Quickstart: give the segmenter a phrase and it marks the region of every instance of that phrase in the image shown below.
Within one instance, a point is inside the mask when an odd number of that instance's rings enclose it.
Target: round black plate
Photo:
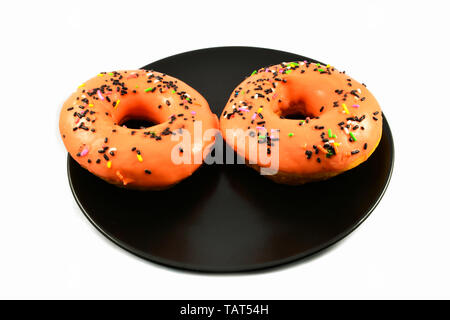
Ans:
[[[83,169],[69,155],[68,160],[68,172],[70,185],[77,202],[83,212],[99,231],[119,246],[143,258],[172,267],[204,272],[233,272],[255,270],[279,265],[303,258],[329,246],[347,235],[366,219],[380,200],[389,182],[393,167],[394,151],[392,135],[385,117],[382,138],[378,148],[368,160],[356,168],[329,180],[296,187],[275,184],[244,165],[204,165],[191,177],[169,190],[148,192],[128,190],[112,186]],[[145,68],[167,73],[184,81],[200,92],[208,101],[213,111],[219,115],[236,85],[257,68],[287,61],[310,59],[294,54],[275,50],[245,47],[219,47],[183,53],[149,64]]]

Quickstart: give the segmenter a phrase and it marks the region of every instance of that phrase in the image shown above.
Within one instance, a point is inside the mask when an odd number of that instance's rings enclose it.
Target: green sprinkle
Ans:
[[[354,141],[358,141],[357,140],[354,134],[352,133],[354,132],[349,132],[349,133],[351,137]]]
[[[113,76],[115,74],[111,72],[107,74],[111,75],[109,76]]]
[[[291,137],[295,134],[292,133],[289,133],[288,136]]]
[[[322,65],[319,63],[317,63],[316,66],[320,67]]]
[[[292,70],[288,70],[284,73],[287,74],[288,74],[292,72]]]
[[[267,136],[259,135],[258,138],[261,139],[265,139],[266,137]]]
[[[337,136],[338,135],[334,134],[333,133],[332,138],[337,138]]]
[[[150,87],[146,89],[145,88],[145,92],[147,92],[152,91],[152,89],[154,88]]]
[[[186,97],[186,100],[188,101],[192,100],[188,97]]]
[[[320,72],[324,72],[324,69],[319,68],[318,71]]]
[[[330,138],[334,137],[333,136],[331,129],[329,127],[328,132],[329,139]]]
[[[177,92],[174,90],[172,90],[173,95],[175,93]]]
[[[254,72],[250,75],[253,75],[257,73],[257,70],[253,71]]]

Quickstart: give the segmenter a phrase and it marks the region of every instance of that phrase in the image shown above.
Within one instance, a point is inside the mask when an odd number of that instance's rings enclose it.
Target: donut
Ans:
[[[214,133],[208,137],[203,136],[209,129],[218,131],[218,120],[216,115],[212,113],[206,100],[195,90],[182,81],[168,75],[150,70],[123,70],[125,71],[103,72],[82,84],[78,88],[64,103],[60,114],[59,127],[63,142],[71,157],[83,167],[100,178],[112,184],[132,189],[155,190],[168,188],[188,177],[198,169],[215,140]],[[144,128],[128,128],[122,125],[130,120],[145,120],[155,125]],[[194,129],[198,130],[199,139],[194,137]],[[173,161],[174,157],[179,157],[180,161]]]
[[[234,89],[220,117],[220,129],[227,144],[251,167],[278,183],[296,185],[330,178],[355,167],[367,160],[377,147],[381,138],[383,121],[380,106],[366,86],[331,66],[307,61],[294,61],[256,70]]]

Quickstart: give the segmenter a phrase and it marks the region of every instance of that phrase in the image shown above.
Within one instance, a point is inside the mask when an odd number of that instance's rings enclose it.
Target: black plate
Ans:
[[[300,259],[324,249],[347,235],[366,219],[379,202],[389,182],[393,167],[394,151],[392,135],[385,117],[382,138],[379,146],[369,160],[356,168],[329,180],[296,187],[275,184],[244,165],[225,165],[203,166],[192,176],[168,191],[148,192],[128,190],[109,185],[82,168],[69,156],[68,161],[68,172],[70,185],[78,205],[94,226],[108,238],[123,248],[143,258],[172,267],[204,272],[231,272],[255,270],[276,266]],[[144,67],[166,73],[181,79],[199,91],[208,101],[213,111],[219,115],[233,89],[255,69],[285,61],[310,59],[294,54],[275,50],[245,47],[220,47],[193,51],[173,56],[150,64]]]

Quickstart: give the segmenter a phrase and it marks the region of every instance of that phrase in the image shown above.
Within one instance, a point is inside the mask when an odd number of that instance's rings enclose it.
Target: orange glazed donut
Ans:
[[[134,70],[106,73],[101,73],[79,86],[64,104],[60,116],[59,127],[65,146],[70,154],[81,166],[110,183],[135,189],[165,189],[190,176],[201,164],[203,156],[215,139],[214,135],[208,140],[192,145],[191,158],[201,153],[200,163],[193,160],[186,163],[177,164],[172,161],[173,150],[179,153],[185,152],[172,137],[186,130],[192,134],[196,122],[201,124],[201,135],[205,130],[218,128],[218,119],[211,111],[207,102],[198,92],[178,79],[153,71]],[[157,124],[151,127],[138,129],[127,128],[121,125],[129,119],[138,119],[150,121]]]
[[[296,185],[311,181],[327,179],[353,168],[368,159],[379,143],[382,133],[382,116],[380,107],[375,98],[366,87],[342,72],[337,71],[334,67],[304,61],[298,62],[284,63],[255,71],[234,90],[223,112],[220,122],[221,131],[227,142],[245,160],[247,164],[255,169],[279,167],[268,178],[280,183]],[[258,150],[257,157],[252,159],[250,155],[252,142]],[[263,161],[262,156],[272,157]],[[279,163],[274,167],[275,158]],[[279,152],[276,159],[274,151]]]

